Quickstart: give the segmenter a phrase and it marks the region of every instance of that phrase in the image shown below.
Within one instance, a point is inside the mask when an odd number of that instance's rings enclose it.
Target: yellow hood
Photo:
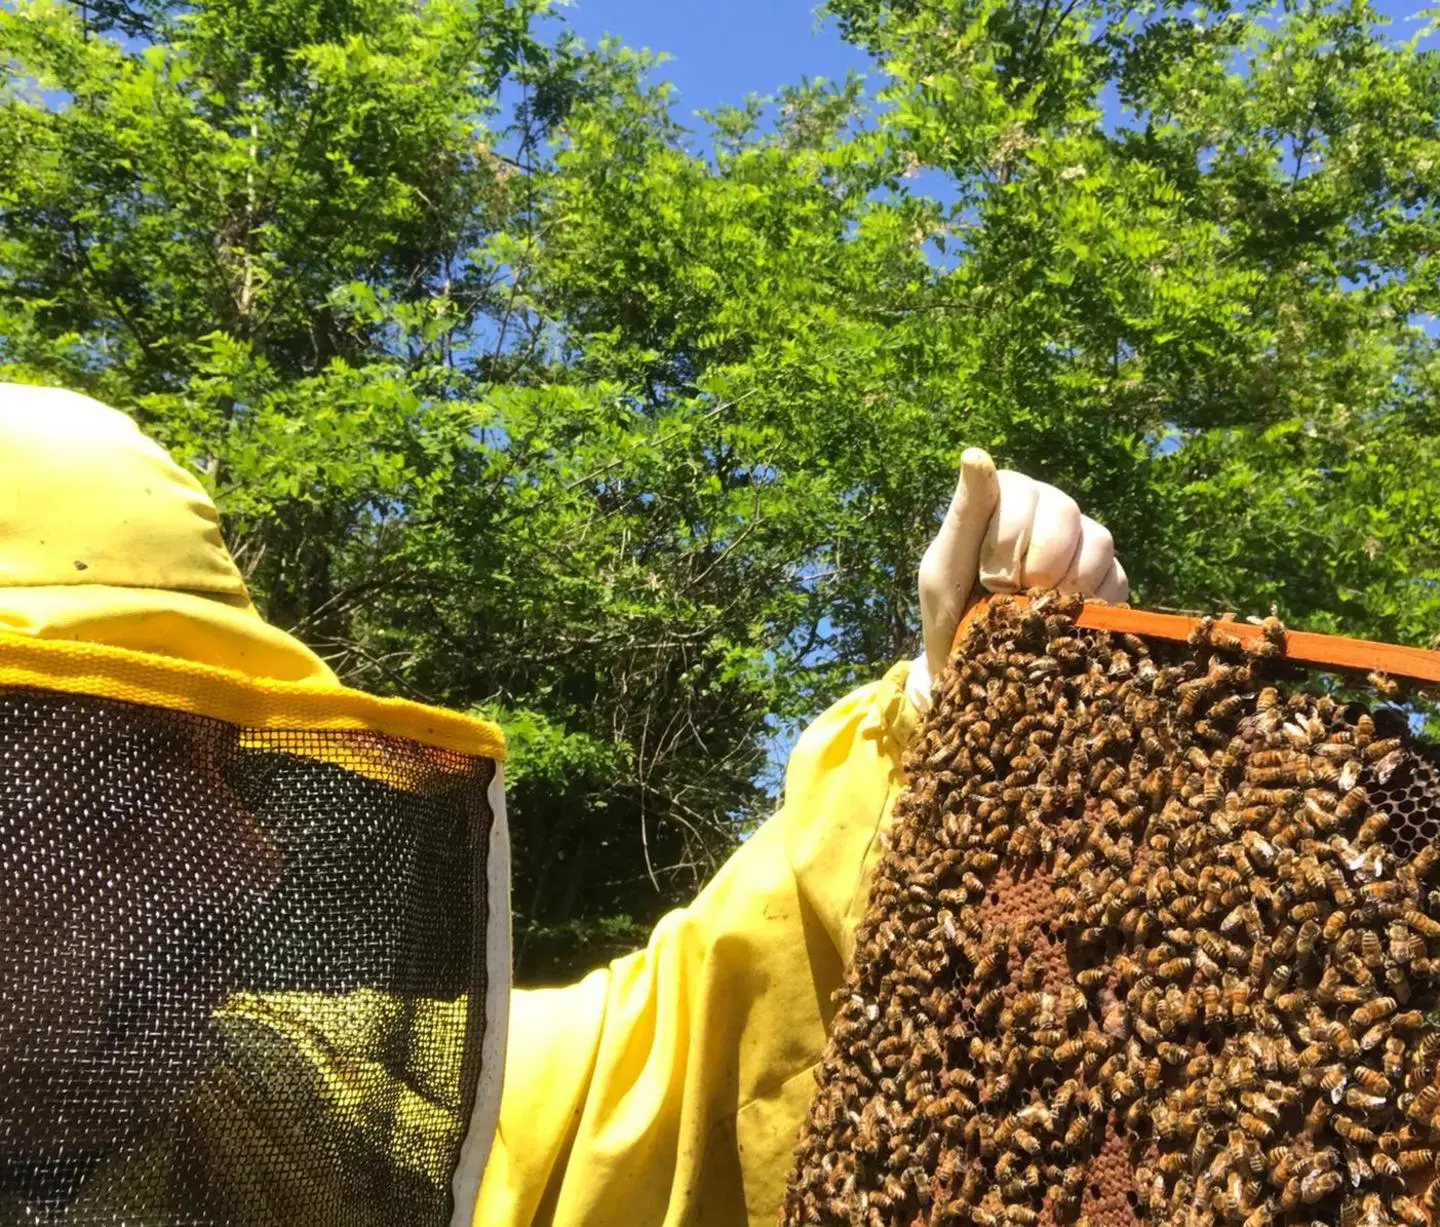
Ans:
[[[298,640],[265,622],[250,602],[244,581],[221,539],[216,508],[195,477],[180,467],[126,415],[85,396],[55,388],[0,383],[0,628],[41,638],[74,640],[130,649],[235,670],[257,678],[336,684],[332,671]]]

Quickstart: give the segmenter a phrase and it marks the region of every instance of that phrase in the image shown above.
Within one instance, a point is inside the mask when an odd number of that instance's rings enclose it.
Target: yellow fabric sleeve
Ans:
[[[690,906],[663,917],[647,947],[563,989],[513,992],[500,1124],[473,1222],[479,1227],[588,1227],[774,1223],[833,1008],[829,997],[842,980],[880,839],[901,782],[900,755],[917,719],[903,694],[907,664],[833,706],[804,733],[789,760],[782,808],[740,848]]]

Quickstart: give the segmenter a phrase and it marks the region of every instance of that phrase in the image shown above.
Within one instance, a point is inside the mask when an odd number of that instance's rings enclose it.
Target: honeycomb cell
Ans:
[[[1368,772],[1363,783],[1372,809],[1389,815],[1385,831],[1386,844],[1398,855],[1408,859],[1440,836],[1440,773],[1431,754],[1412,746],[1409,753],[1385,780],[1380,779],[1378,769]]]

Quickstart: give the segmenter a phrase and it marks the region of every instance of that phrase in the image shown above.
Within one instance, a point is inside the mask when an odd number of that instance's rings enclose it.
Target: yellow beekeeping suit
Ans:
[[[769,1223],[775,1220],[826,1032],[891,807],[901,788],[901,754],[918,718],[904,693],[906,664],[834,705],[807,730],[791,755],[780,811],[747,841],[690,906],[662,918],[647,947],[566,988],[512,993],[501,1115],[473,1222],[486,1227],[536,1223],[591,1227]],[[219,535],[215,509],[201,487],[121,414],[62,390],[10,389],[0,408],[0,632],[119,648],[337,692],[342,689],[327,667],[299,642],[261,620]]]
[[[242,578],[221,539],[216,510],[200,484],[122,414],[85,397],[60,389],[0,385],[0,629],[42,638],[96,643],[236,670],[254,677],[338,685],[331,671],[299,641],[265,622],[251,604]]]
[[[661,919],[646,949],[618,960],[568,988],[513,992],[500,1121],[474,1222],[479,1227],[542,1224],[567,1227],[639,1227],[764,1224],[775,1222],[832,1009],[829,996],[840,985],[889,812],[900,787],[900,755],[917,717],[903,695],[906,665],[834,705],[807,730],[789,759],[783,806],[729,861],[692,904]]]

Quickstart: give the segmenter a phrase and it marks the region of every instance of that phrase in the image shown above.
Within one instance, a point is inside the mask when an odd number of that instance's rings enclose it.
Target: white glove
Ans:
[[[929,708],[931,682],[947,661],[961,616],[981,588],[993,592],[1014,592],[1034,587],[1047,587],[1123,604],[1130,592],[1125,570],[1115,556],[1112,536],[1102,525],[1082,514],[1073,499],[1054,487],[1009,470],[997,472],[989,454],[973,447],[962,455],[960,481],[939,532],[926,551],[919,570],[919,591],[925,652],[912,663],[905,691],[921,712]]]

